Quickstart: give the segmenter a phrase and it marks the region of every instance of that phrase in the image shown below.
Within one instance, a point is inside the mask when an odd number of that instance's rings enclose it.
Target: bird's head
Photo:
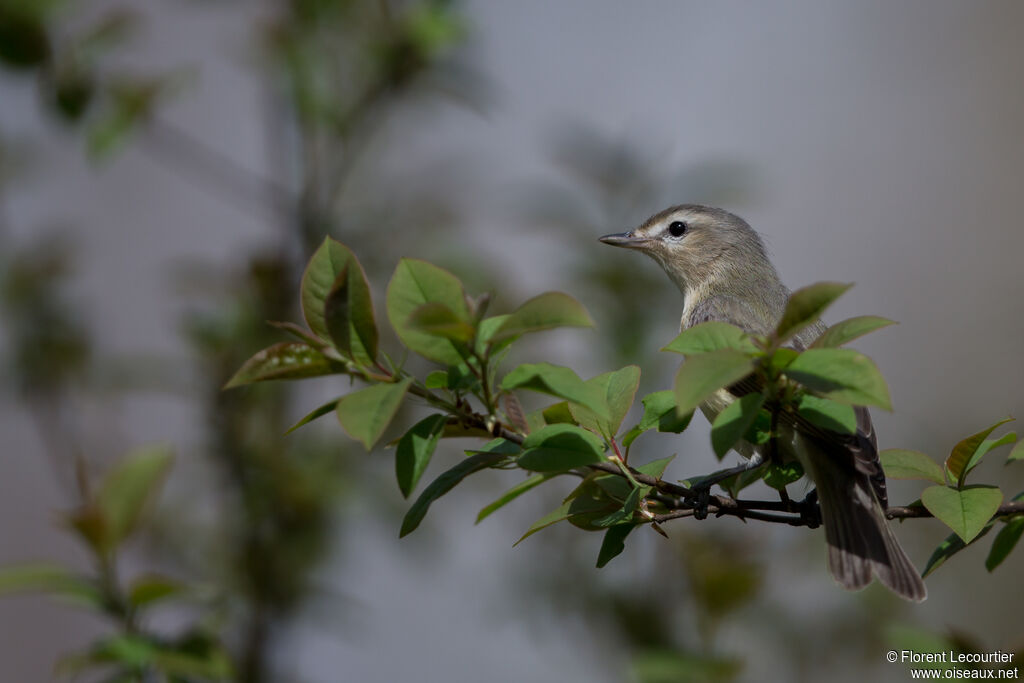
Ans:
[[[700,205],[686,204],[669,208],[654,215],[637,228],[627,232],[603,236],[599,240],[606,244],[642,251],[659,263],[674,282],[684,291],[705,287],[716,281],[726,282],[741,279],[752,270],[759,271],[764,267],[773,270],[767,258],[762,240],[754,230],[741,218],[724,210]]]

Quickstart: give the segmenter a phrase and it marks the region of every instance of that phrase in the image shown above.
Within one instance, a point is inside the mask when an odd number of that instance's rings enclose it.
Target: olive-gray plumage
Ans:
[[[607,244],[640,250],[658,262],[683,294],[682,329],[709,321],[725,321],[753,334],[768,335],[778,324],[790,294],[768,258],[760,236],[741,218],[721,209],[686,203],[657,213],[633,231],[600,238]],[[828,431],[805,423],[783,424],[777,441],[782,457],[799,460],[817,488],[828,547],[829,569],[836,580],[847,589],[859,589],[869,584],[873,575],[901,597],[918,602],[926,598],[924,583],[885,522],[886,489],[869,412],[864,408],[857,408],[858,433],[851,435]],[[735,397],[728,390],[721,390],[700,407],[710,421]],[[800,350],[807,347],[826,329],[820,321],[799,332],[791,343]],[[747,458],[760,457],[755,446],[741,441],[735,449]]]

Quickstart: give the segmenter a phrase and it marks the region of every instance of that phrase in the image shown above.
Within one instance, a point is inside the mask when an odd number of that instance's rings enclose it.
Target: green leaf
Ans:
[[[1002,563],[1013,550],[1024,533],[1024,516],[1018,516],[1010,519],[1007,523],[999,532],[994,540],[985,563],[986,569],[991,572]]]
[[[859,316],[844,320],[830,327],[811,344],[811,348],[836,348],[876,330],[895,324],[895,321],[875,316]]]
[[[604,461],[602,441],[592,433],[574,425],[568,424],[557,424],[544,427],[527,436],[523,444],[523,451],[516,463],[524,469],[541,472],[559,472],[586,465]]]
[[[775,332],[776,340],[780,344],[794,336],[806,327],[815,323],[832,303],[853,285],[833,282],[821,282],[796,290],[791,295]]]
[[[450,308],[442,303],[430,302],[416,308],[409,317],[407,321],[408,328],[424,334],[445,339],[461,344],[466,344],[472,341],[475,335],[475,331],[472,325],[462,319]]]
[[[902,449],[885,449],[878,454],[886,477],[893,479],[920,479],[930,481],[940,485],[945,485],[945,479],[940,465],[933,460],[927,455],[918,451]]]
[[[766,366],[772,376],[776,376],[784,372],[787,367],[800,355],[800,352],[788,347],[783,347],[774,350],[767,358]]]
[[[1003,495],[999,488],[987,486],[970,486],[959,490],[941,486],[934,486],[923,490],[920,501],[934,516],[949,527],[966,542],[973,540],[989,521],[1002,503]]]
[[[420,421],[406,432],[398,443],[395,463],[397,480],[403,497],[408,498],[425,470],[443,433],[447,418],[444,414],[435,414]]]
[[[692,412],[679,416],[677,413],[675,395],[672,390],[665,390],[649,394],[642,399],[645,410],[639,424],[624,437],[623,442],[627,448],[639,434],[653,428],[660,432],[680,433],[686,429],[692,418]]]
[[[527,538],[541,530],[569,518],[572,501],[567,499],[559,508],[545,515],[533,523],[525,533],[513,544],[513,548]]]
[[[225,389],[231,388],[259,381],[299,379],[334,374],[340,371],[340,367],[318,351],[303,343],[295,342],[283,342],[264,349],[251,357],[243,365],[225,385]]]
[[[1014,432],[1010,432],[998,438],[985,439],[968,462],[963,475],[959,479],[965,480],[968,473],[976,467],[987,453],[1000,447],[1015,442],[1018,435]]]
[[[603,392],[596,387],[586,383],[571,369],[546,363],[520,365],[505,376],[500,387],[507,392],[516,389],[527,389],[551,395],[568,400],[586,407],[605,419],[610,419],[609,410]]]
[[[361,265],[351,250],[342,243],[327,237],[311,258],[303,275],[300,294],[304,317],[311,331],[325,341],[331,341],[341,353],[363,364],[373,364],[377,354],[378,336],[369,285]]]
[[[544,424],[578,424],[570,410],[568,401],[562,401],[543,408],[541,412]],[[541,428],[544,425],[539,425],[537,429]]]
[[[303,426],[323,416],[335,411],[339,399],[333,399],[315,409],[301,419],[284,433],[287,435],[291,433]]]
[[[832,400],[857,405],[874,405],[891,411],[891,400],[885,380],[871,359],[859,352],[847,349],[811,349],[800,354],[784,371],[787,376],[813,390],[820,392]]]
[[[637,467],[636,470],[648,476],[660,479],[668,465],[676,456],[672,455],[665,458],[658,459]]]
[[[718,390],[735,383],[754,371],[754,363],[745,353],[731,349],[724,349],[688,357],[679,370],[675,378],[674,391],[677,414],[681,416],[691,412]]]
[[[95,501],[105,519],[107,531],[107,549],[113,548],[133,531],[145,506],[158,492],[173,462],[173,455],[167,446],[157,445],[138,449],[119,462],[106,474],[97,493]]]
[[[758,349],[748,334],[738,327],[727,323],[716,321],[708,321],[683,330],[676,338],[660,350],[690,355],[725,349],[731,349],[747,353],[756,353]]]
[[[995,524],[995,520],[991,520],[969,543],[964,543],[963,539],[956,533],[950,534],[933,552],[926,564],[925,568],[922,572],[922,578],[926,578],[931,573],[937,569],[948,559],[968,546],[979,540],[989,532]]]
[[[470,324],[471,318],[466,302],[465,292],[460,281],[449,272],[423,261],[405,258],[400,261],[389,284],[387,291],[387,313],[391,323],[403,344],[410,349],[431,360],[447,365],[456,365],[462,362],[463,356],[450,340],[422,332],[409,324],[409,318],[417,308],[427,303],[443,304],[455,314],[460,321]]]
[[[754,423],[765,401],[765,397],[759,393],[752,393],[739,398],[733,401],[717,415],[713,423],[711,431],[711,439],[714,452],[720,460],[743,436]]]
[[[33,592],[43,593],[55,597],[68,600],[82,606],[99,609],[105,604],[103,594],[91,579],[57,564],[32,564],[0,568],[0,596]]]
[[[1014,447],[1008,455],[1007,458],[1007,464],[1014,461],[1020,460],[1024,460],[1024,438],[1022,438]]]
[[[364,447],[369,451],[381,436],[396,414],[413,379],[407,378],[397,383],[387,383],[371,386],[346,395],[337,401],[336,411],[340,424],[351,437],[363,443]]]
[[[144,607],[163,600],[180,595],[185,589],[184,584],[167,577],[153,574],[141,576],[133,581],[128,592],[128,600],[130,605],[135,608]]]
[[[497,342],[493,342],[493,337],[504,324],[510,315],[506,314],[484,318],[480,323],[476,338],[476,350],[478,355],[483,356],[488,355],[492,357],[507,347],[514,341],[515,337],[507,337]]]
[[[602,517],[590,520],[591,524],[596,527],[605,528],[611,527],[621,523],[630,522],[631,524],[636,511],[640,508],[640,503],[652,490],[652,486],[643,486],[635,487],[629,486],[628,490],[620,508]],[[595,480],[600,486],[601,480]],[[606,485],[601,487],[607,491]]]
[[[518,444],[512,441],[502,438],[495,438],[490,441],[480,449],[476,450],[467,450],[464,452],[468,455],[480,453],[499,453],[507,455],[517,455],[522,451],[522,447]]]
[[[429,389],[446,388],[448,387],[448,372],[445,370],[434,370],[428,373],[424,381],[425,387]]]
[[[481,452],[467,458],[454,467],[443,473],[428,486],[418,498],[403,519],[400,533],[400,537],[404,537],[416,529],[422,521],[432,503],[452,489],[466,477],[475,472],[492,467],[508,458],[508,454],[501,452]]]
[[[804,469],[798,461],[791,462],[779,465],[775,464],[769,464],[766,468],[763,477],[762,477],[766,485],[777,490],[782,490],[788,485],[797,481],[804,475]]]
[[[593,327],[593,322],[584,307],[572,297],[560,292],[547,292],[527,301],[505,318],[502,324],[489,339],[489,343],[493,344],[512,339],[520,335],[560,327]]]
[[[602,394],[611,419],[605,419],[585,407],[577,405],[569,405],[569,410],[572,416],[579,425],[596,433],[610,440],[617,434],[622,422],[632,406],[640,379],[640,369],[633,364],[619,370],[602,374],[587,381],[586,384],[595,388]]]
[[[800,399],[797,408],[798,413],[809,422],[824,429],[845,434],[855,434],[857,430],[857,423],[855,411],[851,406],[808,394],[804,394]]]
[[[636,526],[631,523],[622,523],[609,527],[605,533],[599,553],[596,565],[597,568],[602,568],[617,556],[623,552],[625,539],[628,535]]]
[[[966,474],[968,467],[977,451],[981,448],[989,434],[1001,425],[1013,420],[1010,416],[991,425],[985,429],[959,442],[952,450],[945,463],[946,468],[954,482],[960,483],[961,478]]]
[[[540,474],[536,474],[530,477],[509,489],[493,502],[484,507],[477,516],[476,523],[480,523],[484,519],[513,500],[541,484],[557,475],[556,473],[544,473]]]

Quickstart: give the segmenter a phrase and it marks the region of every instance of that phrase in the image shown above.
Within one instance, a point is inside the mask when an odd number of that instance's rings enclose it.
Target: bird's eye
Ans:
[[[675,221],[670,224],[668,228],[668,232],[674,237],[680,237],[686,232],[687,228],[686,222],[679,221]]]

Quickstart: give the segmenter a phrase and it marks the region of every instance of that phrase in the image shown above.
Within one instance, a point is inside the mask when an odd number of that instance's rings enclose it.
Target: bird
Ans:
[[[682,330],[713,320],[732,324],[752,335],[769,335],[779,323],[790,294],[768,257],[762,238],[745,220],[727,210],[696,204],[681,204],[664,209],[633,230],[599,237],[604,244],[640,251],[658,263],[683,294]],[[868,585],[874,577],[900,597],[918,603],[928,594],[923,581],[886,522],[885,509],[888,503],[884,473],[878,456],[877,439],[868,409],[856,406],[857,434],[838,433],[792,419],[776,434],[776,457],[798,461],[814,483],[826,539],[828,564],[832,577],[844,588],[857,591]],[[709,422],[742,392],[735,385],[717,392],[700,406]],[[789,344],[798,351],[805,350],[826,329],[820,319],[797,334]],[[733,448],[747,459],[746,467],[758,466],[770,455],[761,447],[742,440]]]

